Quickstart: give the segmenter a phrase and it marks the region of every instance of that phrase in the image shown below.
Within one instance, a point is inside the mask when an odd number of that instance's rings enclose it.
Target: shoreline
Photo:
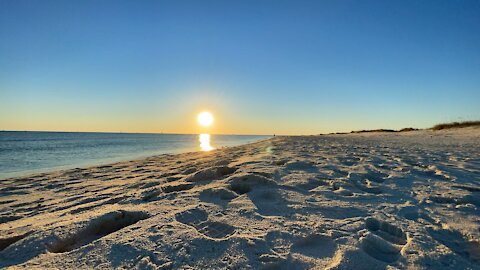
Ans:
[[[367,133],[363,134],[307,136],[281,136],[207,152],[189,152],[172,155],[167,154],[97,166],[44,173],[21,178],[11,178],[0,181],[0,267],[25,268],[62,268],[66,269],[97,268],[113,269],[120,268],[154,269],[205,268],[209,269],[278,267],[291,268],[367,269],[392,267],[401,268],[441,267],[454,264],[458,269],[474,269],[480,262],[480,257],[475,248],[480,248],[478,227],[480,206],[480,185],[475,181],[480,173],[480,128],[437,132],[418,131],[398,134]],[[457,245],[452,245],[444,239],[452,239]]]
[[[133,158],[129,157],[122,158],[118,158],[118,160],[112,161],[103,161],[99,163],[91,164],[87,164],[67,165],[56,168],[47,168],[43,170],[25,173],[20,172],[17,174],[5,177],[0,177],[0,181],[6,180],[10,180],[13,178],[26,178],[38,175],[42,175],[51,173],[62,172],[66,172],[77,169],[90,169],[110,165],[114,165],[119,163],[141,161],[145,159],[164,156],[172,156],[191,153],[206,152],[201,150],[195,151],[182,151],[173,153],[168,153],[154,154],[152,155],[148,154]],[[239,147],[263,141],[265,141],[275,138],[271,137],[272,138],[261,139],[257,141],[231,146],[224,146],[214,149],[208,152],[230,148],[235,147]],[[280,135],[276,137],[281,137]]]
[[[5,180],[10,178],[31,176],[36,174],[53,173],[51,172],[61,171],[78,168],[86,168],[107,165],[121,162],[130,161],[161,155],[172,155],[191,152],[201,151],[195,142],[196,147],[181,147],[177,149],[153,150],[141,152],[133,154],[123,154],[116,157],[107,157],[90,160],[86,160],[78,161],[74,164],[56,165],[52,167],[47,167],[35,169],[25,170],[14,172],[0,173],[0,181]],[[231,147],[251,143],[253,142],[236,142],[240,144],[228,145],[221,145],[216,149],[220,149],[226,147]],[[229,136],[252,137],[258,135],[219,135],[222,136]],[[179,134],[184,135],[198,136],[198,134]],[[73,132],[76,133],[98,133],[96,132]],[[268,138],[261,138],[255,141],[270,139]],[[131,133],[132,135],[141,134],[147,134],[145,133]],[[56,132],[59,133],[73,133],[71,132]],[[179,135],[177,134],[162,134],[165,135]],[[110,133],[113,134],[122,134],[120,133]],[[160,134],[150,134],[153,135],[162,135]],[[22,132],[20,131],[11,131],[14,132]],[[44,133],[50,133],[49,131]],[[257,136],[262,137],[262,135]]]

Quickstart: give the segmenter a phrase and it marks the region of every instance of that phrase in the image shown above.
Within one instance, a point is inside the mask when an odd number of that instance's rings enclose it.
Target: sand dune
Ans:
[[[15,268],[45,268],[82,269],[86,268],[163,269],[307,269],[311,268],[324,269],[480,269],[480,128],[465,128],[452,130],[391,133],[369,133],[292,137],[279,137],[251,144],[212,151],[160,156],[96,167],[76,169],[0,180],[0,266]]]

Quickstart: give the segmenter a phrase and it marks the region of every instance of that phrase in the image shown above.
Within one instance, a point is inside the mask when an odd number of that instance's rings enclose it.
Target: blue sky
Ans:
[[[202,110],[210,110],[215,116],[215,125],[207,132],[247,134],[306,134],[376,128],[428,127],[439,122],[480,119],[480,1],[474,1],[151,1],[80,1],[0,0],[0,130],[48,130],[201,133],[195,122],[195,115]]]

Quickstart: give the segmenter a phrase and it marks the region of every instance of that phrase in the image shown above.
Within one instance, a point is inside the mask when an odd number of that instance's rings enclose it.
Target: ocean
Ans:
[[[4,178],[65,169],[98,165],[162,154],[172,154],[193,151],[211,150],[215,148],[240,145],[268,138],[271,136],[243,135],[213,135],[203,134],[199,135],[187,134],[155,134],[121,133],[68,132],[46,132],[0,131],[0,179]]]

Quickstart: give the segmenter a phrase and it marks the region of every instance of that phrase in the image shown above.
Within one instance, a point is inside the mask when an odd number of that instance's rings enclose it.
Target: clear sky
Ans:
[[[40,130],[196,133],[201,131],[196,123],[196,114],[204,110],[212,111],[216,123],[207,131],[213,133],[258,134],[307,134],[377,128],[428,127],[439,122],[480,119],[480,1],[407,0],[389,1],[346,1],[340,0],[320,1],[197,1],[156,1],[84,0],[80,1],[16,0],[0,0],[0,130]]]

